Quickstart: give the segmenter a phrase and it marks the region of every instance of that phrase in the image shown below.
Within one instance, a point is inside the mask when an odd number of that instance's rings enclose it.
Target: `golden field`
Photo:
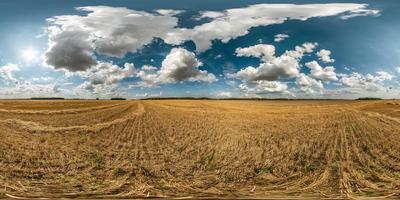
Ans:
[[[36,197],[129,198],[152,197],[218,197],[222,198],[243,197],[257,197],[346,198],[379,197],[400,198],[400,101],[387,100],[377,101],[277,101],[183,100],[93,101],[87,100],[41,101],[5,100],[0,102],[0,197]]]

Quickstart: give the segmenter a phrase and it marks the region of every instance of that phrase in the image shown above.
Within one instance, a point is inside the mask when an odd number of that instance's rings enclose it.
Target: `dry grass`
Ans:
[[[38,197],[116,197],[173,197],[182,196],[245,197],[279,197],[290,196],[313,197],[367,197],[375,196],[400,198],[400,101],[216,101],[156,100],[150,101],[0,101],[0,197],[13,196]]]

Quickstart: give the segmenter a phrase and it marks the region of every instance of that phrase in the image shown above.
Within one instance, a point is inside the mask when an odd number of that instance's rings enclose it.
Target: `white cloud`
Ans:
[[[331,53],[331,51],[330,50],[322,49],[320,51],[315,54],[319,57],[320,61],[321,60],[325,63],[330,63],[336,61],[330,57]]]
[[[398,67],[396,67],[396,72],[400,74],[400,66]]]
[[[286,79],[290,78],[295,77],[299,75],[300,65],[299,60],[307,53],[312,53],[314,49],[317,45],[316,43],[305,43],[301,46],[296,46],[295,50],[289,50],[285,52],[285,53],[278,57],[274,56],[275,48],[271,45],[265,45],[261,44],[245,48],[238,48],[236,52],[238,56],[252,56],[260,58],[263,62],[256,68],[251,66],[244,68],[237,72],[235,76],[239,79],[243,81],[256,81],[260,80],[275,81],[279,79]]]
[[[53,92],[56,93],[61,93],[63,89],[60,88],[62,87],[58,85],[54,85],[53,88]]]
[[[143,98],[145,97],[148,97],[150,95],[147,93],[139,93],[134,96],[138,97]]]
[[[135,75],[135,71],[133,63],[125,63],[123,69],[118,66],[110,63],[102,62],[92,68],[87,72],[80,75],[87,79],[80,87],[91,91],[98,92],[112,89],[117,83],[125,78],[132,77]]]
[[[231,98],[232,97],[232,93],[230,92],[220,91],[222,92],[220,92],[215,96],[222,98]]]
[[[260,44],[256,45],[244,48],[237,48],[235,52],[237,56],[242,57],[254,57],[261,58],[266,62],[274,58],[275,56],[275,46],[266,44]]]
[[[26,75],[17,78],[14,73],[21,70],[18,65],[14,64],[9,64],[4,66],[0,66],[0,83],[4,82],[3,88],[0,85],[0,98],[20,98],[43,97],[50,97],[63,95],[60,93],[67,94],[72,96],[71,91],[65,91],[55,82],[53,77],[46,77],[48,76],[30,78],[30,77]]]
[[[387,72],[383,71],[379,71],[375,73],[377,74],[375,77],[375,78],[377,81],[381,81],[392,80],[393,79],[393,75],[392,75]]]
[[[300,73],[301,66],[300,62],[303,57],[314,52],[314,49],[319,45],[316,43],[311,43],[307,42],[300,46],[296,46],[294,50],[288,50],[280,56],[275,56],[275,47],[272,45],[260,44],[244,48],[240,48],[236,49],[236,55],[239,56],[255,57],[259,58],[263,62],[257,67],[248,66],[229,76],[231,78],[241,79],[242,83],[239,87],[240,90],[246,93],[260,94],[264,93],[291,94],[288,89],[288,85],[280,81],[287,79],[296,78],[296,84],[299,90],[309,95],[312,94],[323,94],[324,88],[323,81],[329,82],[338,80],[334,67],[330,66],[323,68],[315,61],[309,62],[305,64],[310,70],[310,74]],[[385,77],[385,74],[381,74],[381,77]]]
[[[215,11],[202,11],[201,13],[200,11],[200,16],[195,19],[200,20],[205,18],[209,18],[214,19],[219,17],[223,17],[224,15],[224,13],[223,12]]]
[[[180,14],[184,12],[183,10],[179,10],[165,9],[159,9],[155,11],[157,12],[157,13],[161,15],[168,16],[175,16]]]
[[[349,75],[347,74],[343,74],[339,75],[341,76],[340,82],[341,82],[343,86],[350,87],[356,87],[360,86],[365,85],[366,81],[367,82],[365,77],[363,75],[356,72],[353,72],[353,73]]]
[[[276,34],[274,37],[274,41],[276,42],[280,42],[285,40],[285,39],[289,38],[289,35],[285,34]]]
[[[296,85],[300,88],[300,90],[308,94],[312,94],[316,92],[317,91],[322,92],[324,88],[324,87],[321,81],[320,80],[316,80],[302,73],[297,77],[296,81]]]
[[[150,86],[154,86],[160,84],[170,84],[178,82],[186,81],[193,82],[214,82],[218,79],[214,75],[198,68],[202,66],[202,64],[196,57],[194,53],[190,52],[185,49],[181,48],[173,48],[163,61],[161,67],[158,71],[152,72],[147,70],[145,71],[143,70],[139,71],[137,76],[141,78],[146,84]]]
[[[361,8],[359,9],[353,10],[345,14],[340,17],[341,19],[345,20],[356,17],[363,16],[379,16],[380,14],[380,10],[373,9],[369,9]]]
[[[385,90],[384,83],[390,80],[394,77],[393,76],[386,72],[381,71],[376,73],[376,75],[373,75],[369,74],[365,75],[355,72],[354,72],[350,74],[341,74],[340,77],[341,77],[340,82],[342,86],[352,88],[356,91],[362,91],[364,90],[369,91],[373,91],[375,92],[381,90]]]
[[[340,4],[305,4],[301,5],[297,4],[259,4],[241,8],[228,9],[220,12],[203,12],[200,18],[206,17],[213,19],[209,22],[196,26],[192,29],[183,28],[174,30],[167,34],[165,41],[172,44],[179,44],[184,41],[189,40],[193,40],[196,45],[197,51],[201,52],[210,48],[213,40],[220,40],[223,42],[227,42],[230,40],[247,34],[250,28],[260,26],[265,26],[275,24],[280,24],[288,20],[296,19],[299,20],[306,20],[313,17],[321,17],[332,16],[347,12],[357,11],[361,9],[367,10],[367,4],[338,3]]]
[[[42,77],[36,77],[32,78],[32,81],[37,82],[49,82],[54,80],[54,78],[49,76],[44,76]]]
[[[284,83],[278,81],[274,81],[258,80],[259,81],[246,82],[239,85],[239,89],[243,92],[249,94],[266,94],[270,93],[283,94],[288,94],[288,86]]]
[[[311,77],[319,79],[323,81],[334,81],[338,80],[338,79],[335,72],[335,68],[332,66],[328,66],[324,68],[322,68],[316,61],[312,61],[305,64],[305,66],[307,66],[311,71],[310,70],[310,75]]]
[[[128,85],[129,90],[130,89],[135,88],[143,88],[141,89],[148,87],[158,87],[158,85],[157,85],[153,82],[149,81],[145,82],[146,81],[139,81],[141,82],[136,82]],[[146,79],[142,77],[145,76],[147,75],[141,72],[139,72],[137,76],[141,77],[143,78],[141,79]],[[153,76],[154,78],[156,77],[154,76]]]
[[[0,98],[20,98],[43,97],[62,97],[67,96],[71,97],[74,96],[73,91],[63,89],[58,85],[54,83],[47,84],[41,83],[33,83],[29,81],[19,80],[14,86],[10,87],[5,87],[0,89]]]
[[[148,71],[152,71],[157,70],[157,67],[150,65],[143,65],[141,69],[141,70]]]
[[[44,55],[45,63],[55,69],[61,69],[67,72],[79,72],[86,81],[79,87],[99,92],[106,91],[113,92],[117,83],[125,78],[134,76],[142,80],[130,87],[154,86],[187,81],[213,82],[217,80],[214,75],[204,70],[198,69],[203,65],[193,53],[181,48],[174,48],[162,63],[161,67],[144,66],[138,71],[134,70],[133,65],[122,68],[107,62],[97,60],[96,55],[103,55],[121,58],[129,52],[136,52],[146,45],[151,43],[154,38],[161,38],[168,44],[178,45],[185,41],[191,40],[195,43],[197,51],[202,52],[211,47],[212,41],[217,40],[224,42],[247,34],[252,27],[279,24],[291,19],[304,20],[314,17],[322,17],[343,14],[341,18],[346,19],[357,16],[378,15],[379,11],[368,9],[368,4],[358,4],[345,3],[341,4],[259,4],[246,7],[229,9],[221,11],[202,11],[198,19],[207,18],[207,22],[196,26],[192,28],[178,27],[177,15],[184,11],[178,10],[161,9],[149,12],[132,10],[127,8],[117,7],[98,6],[78,7],[77,11],[83,11],[83,15],[70,15],[56,16],[48,19],[49,25],[47,29],[49,47]],[[279,56],[275,56],[275,46],[263,44],[245,48],[238,48],[236,52],[238,56],[250,56],[260,58],[261,64],[256,67],[249,66],[237,72],[234,77],[242,81],[242,87],[253,93],[286,93],[288,86],[279,80],[302,76],[300,72],[300,61],[305,54],[312,53],[317,44],[313,43],[306,43],[301,46],[296,46],[295,50],[289,50]],[[315,65],[307,77],[312,86],[307,86],[304,81],[300,84],[305,88],[317,88],[319,82],[313,78],[325,81],[337,80],[336,74],[333,67],[323,67]],[[322,50],[316,54],[325,62],[334,62],[327,50]],[[0,78],[17,79],[0,68]],[[389,79],[388,74],[382,73],[372,77],[376,79]],[[284,34],[277,34],[275,40],[280,40],[289,37]],[[53,84],[50,88],[53,92],[61,90]]]
[[[15,78],[13,73],[20,70],[18,66],[19,65],[13,64],[6,64],[8,65],[1,66],[0,69],[0,80],[4,81],[6,84],[13,83],[15,84],[19,81]]]
[[[49,19],[50,25],[48,28],[49,42],[49,47],[45,55],[45,60],[47,64],[52,66],[56,69],[65,69],[69,71],[84,71],[97,64],[93,51],[101,54],[121,58],[128,52],[135,52],[143,46],[152,42],[153,38],[157,37],[162,38],[177,25],[177,18],[170,16],[163,16],[141,11],[137,11],[119,7],[95,6],[89,6],[87,7],[80,7],[76,10],[88,12],[88,14],[83,16],[75,15],[56,16]],[[163,9],[162,13],[166,14],[168,12]]]
[[[49,46],[45,56],[45,63],[55,68],[73,72],[84,71],[98,64],[94,53],[120,58],[125,56],[127,52],[136,52],[145,45],[151,43],[154,38],[162,38],[166,43],[177,45],[185,41],[192,40],[196,45],[196,51],[202,52],[210,48],[213,40],[220,40],[224,42],[247,34],[250,28],[260,26],[265,26],[273,24],[279,24],[291,19],[306,20],[313,17],[321,17],[332,16],[347,12],[361,16],[375,13],[368,8],[368,4],[358,4],[344,3],[342,4],[259,4],[241,8],[237,8],[220,11],[202,11],[200,18],[211,18],[210,22],[204,23],[191,28],[177,27],[178,19],[174,16],[183,11],[163,9],[158,10],[154,13],[129,9],[121,7],[95,6],[80,7],[76,9],[87,13],[83,15],[69,15],[55,16],[47,20],[50,24],[46,30],[49,37]]]

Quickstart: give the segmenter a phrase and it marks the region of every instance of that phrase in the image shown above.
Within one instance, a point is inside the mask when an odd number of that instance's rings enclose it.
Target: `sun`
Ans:
[[[34,49],[31,47],[29,48],[28,48],[23,51],[22,52],[22,58],[26,61],[31,61],[36,59],[37,57],[38,52]]]

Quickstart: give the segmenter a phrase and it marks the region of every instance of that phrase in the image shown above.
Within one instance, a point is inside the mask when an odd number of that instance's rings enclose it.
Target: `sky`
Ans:
[[[231,1],[207,0],[192,2],[180,0],[99,0],[85,1],[71,0],[67,1],[49,0],[1,0],[0,5],[0,98],[60,97],[69,98],[101,98],[122,97],[130,99],[157,97],[261,98],[303,98],[348,99],[363,97],[400,98],[400,4],[396,0],[346,1],[288,0],[280,1],[240,0]]]

